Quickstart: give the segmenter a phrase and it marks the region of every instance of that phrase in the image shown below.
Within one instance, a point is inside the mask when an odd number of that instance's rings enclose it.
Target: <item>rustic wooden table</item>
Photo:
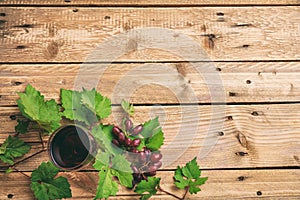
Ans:
[[[19,0],[0,0],[0,83],[0,145],[7,136],[14,133],[15,120],[20,114],[16,105],[17,93],[23,91],[28,82],[39,90],[48,98],[58,99],[60,88],[73,89],[82,82],[87,83],[93,79],[98,69],[106,67],[102,75],[97,89],[112,99],[114,104],[119,104],[122,98],[129,98],[136,106],[135,122],[141,122],[159,114],[166,137],[164,152],[172,148],[177,155],[176,159],[165,157],[168,164],[157,173],[163,177],[163,186],[167,189],[181,195],[172,185],[172,174],[177,165],[182,165],[196,156],[205,176],[209,177],[207,184],[202,186],[202,191],[195,196],[188,195],[188,199],[246,199],[250,198],[281,199],[300,199],[300,193],[300,19],[300,7],[299,0],[269,0],[264,2],[257,0],[214,0],[210,1],[202,0],[142,0],[138,1],[128,0],[109,1],[105,0]],[[0,173],[0,199],[33,199],[29,179],[16,171],[9,174]],[[74,199],[90,199],[94,197],[98,177],[96,171],[85,170],[76,172],[60,172],[69,179]],[[32,146],[28,159],[17,164],[15,168],[29,175],[43,161],[49,160],[46,152],[34,155],[41,150],[42,146],[35,130],[21,137]],[[121,35],[128,37],[120,46],[123,54],[118,55],[115,48],[97,51],[97,47],[109,38],[113,47],[118,39],[109,37]],[[160,35],[141,37],[131,34],[138,28],[145,29],[155,27],[161,29]],[[188,59],[189,55],[195,54],[186,38],[192,38],[193,44],[200,45],[206,54]],[[139,199],[130,191],[121,187],[117,197],[110,199]],[[114,123],[119,113],[119,105],[114,105],[114,115],[105,121]],[[160,42],[160,38],[168,44],[159,49],[151,45],[154,40]],[[191,142],[190,146],[179,145],[182,137]],[[152,199],[168,199],[171,197],[160,193]],[[107,65],[111,60],[102,59],[111,54],[115,62]],[[3,173],[8,166],[0,161],[0,169]],[[178,55],[176,49],[190,54]],[[129,86],[124,81],[124,77],[130,79]],[[174,34],[171,39],[167,37],[170,32]],[[127,87],[136,87],[134,91]],[[84,72],[79,71],[85,66]],[[214,62],[207,62],[207,58]],[[126,89],[122,89],[122,83]]]

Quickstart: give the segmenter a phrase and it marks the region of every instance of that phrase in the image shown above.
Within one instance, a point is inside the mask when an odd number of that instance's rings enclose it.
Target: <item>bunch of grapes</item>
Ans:
[[[138,183],[142,180],[146,180],[148,176],[155,176],[157,171],[162,165],[161,158],[162,160],[162,154],[159,152],[152,152],[149,148],[143,147],[141,151],[136,148],[141,144],[141,136],[140,134],[143,130],[143,125],[141,124],[134,127],[132,121],[128,118],[124,121],[125,130],[123,130],[117,126],[113,127],[112,131],[115,137],[111,142],[118,147],[123,149],[131,153],[131,160],[132,162],[131,167],[133,171],[133,175],[134,179],[132,184],[133,186]]]

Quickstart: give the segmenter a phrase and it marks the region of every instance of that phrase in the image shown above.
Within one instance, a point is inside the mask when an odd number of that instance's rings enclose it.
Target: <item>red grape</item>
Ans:
[[[142,132],[143,128],[143,127],[141,124],[137,126],[133,129],[132,133],[133,135],[137,135]]]
[[[132,121],[130,119],[126,119],[125,121],[125,125],[126,131],[130,131],[132,129],[133,125]]]
[[[114,145],[119,146],[120,145],[118,141],[119,140],[113,139],[112,142]]]
[[[136,140],[135,138],[132,142],[132,146],[135,147],[139,146],[141,142],[141,141],[138,137]]]
[[[132,148],[131,151],[131,152],[135,153],[139,153],[139,152],[136,148]]]
[[[162,166],[162,162],[160,161],[154,163],[152,164],[158,168],[160,168]]]
[[[127,146],[131,146],[132,142],[133,141],[129,138],[126,138],[125,141],[125,145]]]
[[[125,136],[123,132],[120,132],[118,135],[118,139],[120,143],[124,143],[125,141]]]
[[[153,163],[158,162],[160,159],[161,161],[162,155],[161,153],[154,153],[150,156],[152,157],[150,158]]]
[[[146,148],[144,148],[144,151],[147,157],[148,158],[149,158],[151,154],[151,150]]]
[[[113,134],[114,133],[117,137],[121,131],[120,128],[119,128],[116,126],[114,126],[112,130]]]
[[[144,152],[140,152],[138,156],[139,161],[142,163],[144,163],[146,160],[146,154]]]
[[[157,171],[158,168],[154,165],[150,165],[148,169],[150,171],[148,172]]]

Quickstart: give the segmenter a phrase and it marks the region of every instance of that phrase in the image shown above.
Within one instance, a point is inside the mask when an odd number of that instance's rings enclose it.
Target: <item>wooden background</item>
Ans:
[[[48,98],[58,99],[60,88],[73,89],[82,63],[96,46],[110,37],[140,28],[154,27],[165,28],[190,37],[196,42],[201,45],[215,65],[210,65],[199,58],[189,62],[168,52],[152,49],[138,51],[138,41],[128,45],[131,51],[121,57],[108,67],[101,79],[97,89],[114,101],[114,115],[105,122],[114,122],[120,115],[119,103],[127,94],[125,90],[115,94],[114,88],[125,75],[134,80],[146,74],[151,74],[150,81],[158,72],[161,77],[168,77],[168,71],[149,71],[148,64],[172,69],[179,75],[172,81],[182,83],[184,87],[179,87],[172,91],[167,87],[154,84],[144,85],[131,95],[130,101],[136,105],[135,123],[140,123],[156,115],[162,116],[161,120],[166,137],[166,146],[178,143],[175,153],[181,151],[180,141],[173,140],[182,128],[187,130],[196,131],[191,146],[183,151],[181,156],[158,173],[162,178],[163,187],[181,196],[182,191],[177,191],[172,184],[172,174],[177,165],[182,165],[197,155],[204,149],[209,149],[208,153],[198,159],[204,175],[209,177],[208,182],[196,196],[187,195],[189,199],[300,199],[300,193],[300,24],[300,0],[269,0],[265,1],[251,0],[231,0],[227,1],[215,0],[163,0],[114,0],[51,0],[0,0],[0,145],[9,134],[14,134],[14,127],[20,114],[16,105],[17,93],[23,91],[29,82]],[[12,199],[33,199],[29,179],[16,171],[9,174],[0,173],[0,199],[7,199],[13,195]],[[98,175],[90,169],[77,172],[60,172],[64,176],[68,177],[72,187],[73,199],[92,199],[95,193]],[[28,160],[18,163],[15,167],[28,175],[43,161],[48,161],[47,152],[39,153],[42,148],[36,130],[32,130],[21,138],[32,145]],[[106,60],[93,58],[97,65],[91,63],[84,74],[83,81],[93,77],[97,67],[105,66]],[[193,65],[199,66],[203,69],[210,67],[210,71],[206,76],[212,79],[217,75],[222,81],[222,85],[213,81],[208,81],[196,71]],[[118,196],[110,199],[139,199],[131,191],[121,188]],[[214,95],[224,95],[223,102],[211,98],[211,88],[224,88],[214,91]],[[185,86],[192,88],[196,98],[190,100]],[[160,193],[152,199],[169,199],[170,197]],[[0,161],[0,170],[4,171],[7,166]],[[184,43],[178,43],[182,49],[190,47]],[[135,74],[125,74],[135,68]],[[170,161],[166,155],[166,164]],[[188,127],[195,124],[196,128]]]

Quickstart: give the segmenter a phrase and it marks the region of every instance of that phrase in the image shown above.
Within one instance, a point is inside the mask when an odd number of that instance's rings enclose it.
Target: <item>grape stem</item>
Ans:
[[[160,190],[160,191],[165,193],[179,200],[184,200],[184,199],[186,195],[186,193],[182,198],[178,196],[163,189],[159,186],[158,185],[158,190]]]

